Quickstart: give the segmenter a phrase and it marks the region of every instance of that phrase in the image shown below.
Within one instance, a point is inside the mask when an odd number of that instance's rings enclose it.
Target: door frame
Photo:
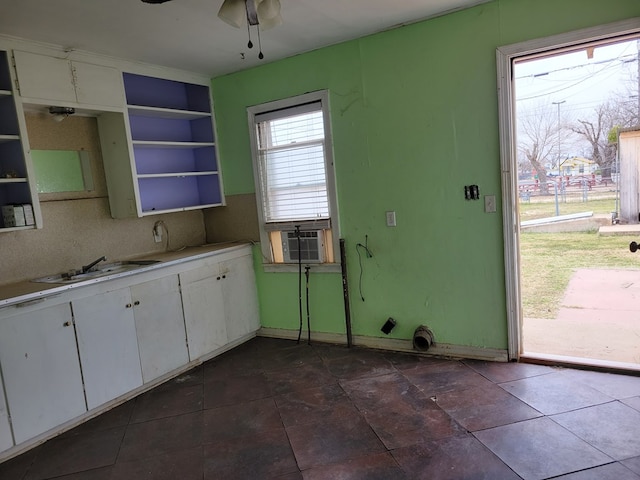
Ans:
[[[640,34],[640,16],[626,20],[519,43],[498,47],[496,51],[499,119],[502,201],[506,298],[508,337],[508,360],[517,360],[522,352],[522,311],[520,281],[519,231],[517,183],[517,151],[515,129],[515,106],[512,63],[514,59],[577,46],[581,44]]]

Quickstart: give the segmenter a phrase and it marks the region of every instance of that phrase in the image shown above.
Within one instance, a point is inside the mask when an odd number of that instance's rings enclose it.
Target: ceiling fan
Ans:
[[[254,47],[251,38],[250,27],[255,26],[257,30],[259,46],[260,51],[258,57],[263,60],[264,56],[261,50],[260,34],[260,30],[267,30],[281,24],[282,20],[280,13],[281,6],[279,0],[224,0],[217,14],[219,18],[229,25],[240,28],[246,24],[249,37],[248,48]],[[172,0],[142,0],[142,2],[152,4],[161,4]]]

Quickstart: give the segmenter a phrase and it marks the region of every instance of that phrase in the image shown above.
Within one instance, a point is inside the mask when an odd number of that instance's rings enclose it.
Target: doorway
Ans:
[[[637,19],[498,49],[503,197],[503,215],[505,226],[505,256],[509,325],[509,357],[515,359],[521,357],[567,363],[640,369],[640,324],[635,319],[640,317],[640,260],[633,257],[628,248],[630,240],[637,239],[640,231],[625,231],[620,218],[620,179],[617,161],[617,139],[619,130],[639,125],[638,79],[640,46],[637,42],[640,22]],[[613,229],[614,236],[600,236],[601,227]]]

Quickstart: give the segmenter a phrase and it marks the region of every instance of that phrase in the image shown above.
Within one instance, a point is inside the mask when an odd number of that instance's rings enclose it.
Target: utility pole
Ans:
[[[558,118],[557,129],[557,156],[558,172],[559,180],[562,181],[561,177],[562,177],[561,171],[560,152],[560,115],[560,105],[566,102],[565,100],[558,102],[552,102],[553,105],[557,105]]]

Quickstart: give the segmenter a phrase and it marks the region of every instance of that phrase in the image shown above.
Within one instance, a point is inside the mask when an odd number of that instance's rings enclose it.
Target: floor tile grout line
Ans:
[[[610,455],[587,440],[582,438],[577,434],[573,432],[563,425],[559,423],[553,418],[550,416],[545,416],[554,423],[562,428],[580,440],[586,443],[593,448],[600,452],[604,455],[609,458],[614,462],[618,461]],[[589,406],[584,408],[590,408]],[[607,403],[612,403],[611,401]],[[593,406],[598,406],[597,404]],[[569,413],[568,411],[564,413]],[[560,415],[559,413],[555,415]],[[576,411],[578,410],[573,410]]]
[[[590,408],[616,403],[620,403],[621,405],[625,404],[619,400],[613,399],[608,401],[599,403],[592,404],[581,407],[576,408],[565,411],[549,414],[544,415],[550,418],[552,417],[565,414],[570,413],[576,412]]]
[[[282,425],[284,432],[286,437],[292,454],[299,472],[302,471],[297,457],[290,438],[289,433],[282,417],[282,413],[280,408],[274,396],[274,403],[278,412]]]
[[[302,469],[298,470],[302,473],[311,470],[315,468],[337,466],[342,464],[347,461],[349,461],[368,458],[373,455],[389,455],[393,459],[394,463],[403,473],[408,474],[397,461],[393,455],[391,450],[387,449],[386,451],[382,452],[372,453],[374,454],[368,453],[351,457],[334,462],[323,464],[313,465],[303,470]]]
[[[118,461],[118,460],[123,447],[129,424],[125,425],[125,427],[122,436],[119,443],[118,450],[113,461],[112,466],[119,462]],[[130,417],[132,416],[133,408],[132,408],[130,413]]]
[[[149,423],[167,420],[171,419],[175,419],[181,417],[198,413],[203,413],[202,409],[198,410],[187,412],[183,412],[178,414],[165,416],[163,417],[154,418],[140,422],[131,423],[124,426],[125,428],[125,432],[123,436],[123,443],[129,428],[135,428]],[[119,427],[112,427],[108,429],[119,428]]]
[[[396,449],[389,449],[384,441],[370,424],[367,418],[366,412],[362,410],[341,384],[339,384],[345,394],[351,401],[354,407],[361,413],[362,417],[385,448],[390,452]],[[465,428],[451,415],[445,410],[435,401],[433,401],[435,408],[442,412],[452,422],[459,426],[461,430],[465,431],[467,435],[471,435],[473,433]],[[402,374],[402,372],[396,371],[401,376],[423,396],[424,400],[432,400],[432,397],[427,396],[427,394]],[[444,437],[438,440],[446,438],[452,438],[457,435],[452,435],[449,437]],[[417,444],[425,443],[425,440],[414,443]],[[370,378],[377,378],[375,377],[367,377]]]
[[[471,432],[469,432],[470,436],[475,439],[486,452],[492,456],[498,461],[500,462],[507,468],[512,472],[513,472],[515,476],[523,480],[523,477],[518,474],[514,469],[501,458],[486,445]]]
[[[189,451],[198,448],[201,450],[201,455],[204,459],[204,447],[210,443],[203,443],[201,444],[186,448],[180,448],[142,457],[136,459],[130,460],[125,460],[121,462],[116,461],[112,464],[101,467],[93,468],[84,471],[98,470],[100,468],[110,467],[114,468],[119,465],[131,463],[136,463],[142,461],[148,461],[156,459],[162,458],[170,454],[173,455],[177,453]],[[70,474],[63,475],[63,477],[66,475],[72,475]],[[81,473],[79,472],[73,472],[76,473]]]
[[[543,480],[552,480],[564,477],[567,475],[571,475],[577,473],[583,472],[587,472],[591,470],[594,470],[601,467],[618,463],[624,467],[619,461],[613,460],[614,461],[582,469],[564,473],[550,477]],[[631,470],[629,470],[632,474]]]
[[[371,432],[373,433],[380,443],[385,449],[388,453],[390,451],[383,440],[376,431],[371,425],[367,419],[366,414],[357,404],[354,400],[339,382],[338,384],[345,395],[349,400],[352,406],[359,412],[362,419],[367,425]]]

